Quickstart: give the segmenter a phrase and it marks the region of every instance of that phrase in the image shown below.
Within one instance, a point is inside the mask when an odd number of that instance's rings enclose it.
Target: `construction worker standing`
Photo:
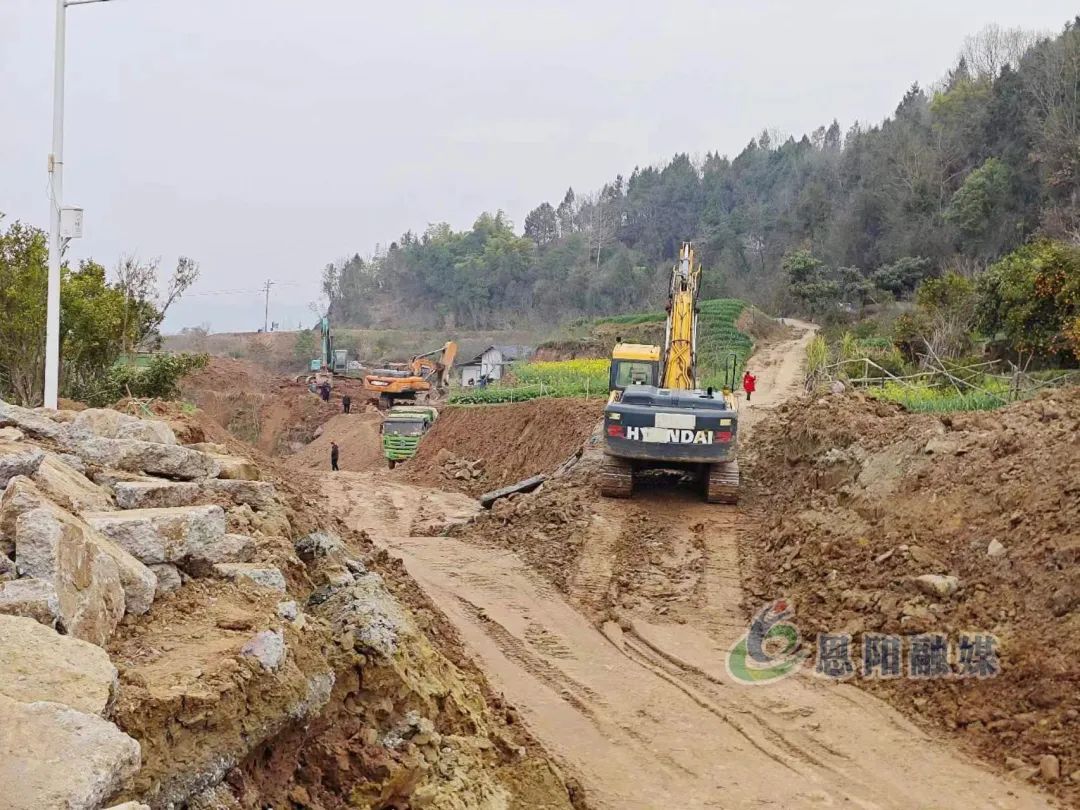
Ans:
[[[743,380],[743,386],[746,396],[746,400],[750,402],[751,395],[756,389],[756,377],[747,370],[744,375]]]
[[[339,471],[338,461],[339,463],[339,448],[336,442],[331,441],[331,465],[332,471]]]
[[[345,394],[342,399],[343,413],[349,414],[351,409],[351,395]]]

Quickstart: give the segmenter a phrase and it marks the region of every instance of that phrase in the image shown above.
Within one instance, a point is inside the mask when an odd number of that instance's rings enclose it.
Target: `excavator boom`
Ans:
[[[679,262],[672,271],[665,335],[664,360],[662,387],[670,389],[692,389],[696,387],[697,300],[701,266],[695,265],[693,248],[686,242],[682,247]]]

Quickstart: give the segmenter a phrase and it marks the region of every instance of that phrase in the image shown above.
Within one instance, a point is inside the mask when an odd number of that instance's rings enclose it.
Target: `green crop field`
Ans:
[[[605,359],[578,359],[574,360],[515,363],[503,380],[482,388],[458,388],[451,395],[450,404],[477,405],[524,401],[541,397],[607,397],[610,361]],[[746,303],[735,299],[712,299],[701,302],[698,323],[698,360],[700,385],[721,388],[727,385],[737,386],[753,345],[751,338],[736,328],[735,323],[745,308]],[[603,319],[595,323],[639,324],[664,320],[664,313],[641,313]],[[734,380],[731,374],[734,361]]]

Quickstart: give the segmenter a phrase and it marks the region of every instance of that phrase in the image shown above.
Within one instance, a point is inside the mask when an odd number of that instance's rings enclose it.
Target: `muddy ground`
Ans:
[[[920,681],[906,678],[865,684],[924,726],[941,730],[999,770],[1010,770],[1052,789],[1072,804],[1080,803],[1080,611],[1080,389],[1049,390],[1036,399],[994,412],[937,416],[908,414],[897,407],[853,395],[793,400],[758,429],[749,462],[750,492],[744,550],[749,591],[759,600],[785,595],[796,604],[801,629],[809,633],[843,630],[854,635],[857,650],[863,633],[901,634],[943,632],[955,639],[963,632],[993,633],[1000,645],[1001,675],[987,680]],[[919,588],[918,576],[955,577],[955,593],[940,595]]]
[[[781,586],[790,589],[804,636],[838,616],[862,581],[892,589],[892,579],[875,580],[863,569],[869,553],[858,535],[852,541],[856,556],[823,539],[847,532],[847,514],[795,522],[819,506],[815,487],[843,487],[843,474],[821,484],[816,453],[850,453],[865,440],[868,457],[886,445],[874,437],[920,423],[909,416],[845,398],[818,446],[794,443],[792,452],[812,455],[791,461],[783,453],[802,421],[817,405],[800,402],[803,352],[812,332],[797,324],[799,334],[764,343],[749,364],[758,377],[758,397],[740,406],[748,494],[742,507],[703,505],[694,486],[674,476],[657,476],[628,501],[602,500],[594,487],[600,448],[587,440],[579,462],[538,490],[481,511],[462,485],[377,471],[320,475],[327,508],[398,558],[456,629],[469,655],[576,784],[592,808],[819,806],[1036,808],[1050,806],[1050,791],[1073,802],[1068,724],[1075,689],[1057,689],[1045,714],[1007,718],[1044,742],[1017,749],[1023,767],[1002,758],[1010,738],[989,709],[973,732],[997,743],[968,745],[957,730],[924,721],[924,708],[952,705],[963,688],[974,706],[983,693],[992,707],[998,690],[1026,710],[1032,679],[1002,677],[980,694],[983,684],[926,684],[910,697],[897,687],[825,681],[808,671],[755,689],[735,682],[724,663],[752,613]],[[1031,509],[1046,517],[1031,531],[1043,553],[1022,570],[1067,571],[1069,543],[1045,540],[1073,480],[1065,477],[1060,494],[1047,487],[1035,503],[975,499],[994,478],[965,481],[958,468],[945,467],[941,512],[926,512],[931,482],[902,502],[911,524],[972,522],[982,532],[999,511],[1015,533]],[[1029,579],[993,581],[981,589],[966,581],[974,572],[948,557],[960,580],[959,597],[973,594],[990,616],[995,610],[1020,627],[1045,619],[1045,608],[1024,614],[1020,605],[1031,590]],[[518,454],[512,444],[526,432],[513,422],[498,424],[506,437],[483,450],[500,456],[503,481],[532,472],[536,448]],[[1070,683],[1076,669],[1053,651],[1057,635],[1038,637],[1049,656],[1006,658],[1007,666],[1043,667],[1044,683]],[[917,545],[883,527],[872,542],[878,556],[893,547]],[[1071,436],[1040,415],[1035,430],[1046,430],[1044,454]],[[870,462],[870,479],[887,500],[890,465]],[[1059,775],[1030,769],[1033,760],[1057,750]],[[791,549],[790,524],[808,533],[797,556]],[[1032,457],[1010,451],[1010,464],[1039,470]],[[1006,500],[1044,480],[1032,472]],[[564,458],[562,446],[545,461],[549,469]],[[925,444],[915,444],[910,458],[924,460]],[[897,567],[897,593],[909,587]],[[1018,538],[1002,540],[1014,555]],[[573,407],[546,401],[532,407]],[[1071,513],[1065,513],[1059,530],[1066,532]],[[848,571],[848,557],[863,561]],[[841,506],[851,496],[835,492]]]

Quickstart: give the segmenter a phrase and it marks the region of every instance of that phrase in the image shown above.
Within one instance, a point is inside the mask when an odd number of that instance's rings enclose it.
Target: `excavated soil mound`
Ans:
[[[452,486],[474,495],[512,483],[533,475],[549,472],[579,450],[601,417],[604,404],[603,400],[565,399],[541,399],[528,402],[502,405],[443,408],[439,418],[422,442],[418,453],[405,467],[407,477],[415,483],[439,487]],[[468,478],[446,477],[442,469],[455,458],[483,462],[481,476]]]
[[[213,356],[205,368],[185,377],[181,386],[183,395],[233,436],[271,456],[286,456],[311,442],[318,428],[330,418],[342,412],[341,398],[346,392],[352,396],[354,413],[365,409],[366,401],[360,380],[337,378],[328,404],[310,392],[303,380],[275,375],[253,362]]]
[[[339,466],[341,470],[362,471],[387,466],[382,450],[380,429],[383,416],[374,410],[360,413],[337,414],[319,428],[317,438],[289,458],[286,463],[288,467],[309,470],[330,468],[331,441],[339,445]]]
[[[949,635],[955,668],[960,633],[991,633],[998,637],[1001,675],[986,679],[857,681],[925,724],[948,730],[998,768],[1037,780],[1075,804],[1080,801],[1080,454],[1080,388],[1053,391],[998,411],[937,416],[909,414],[897,407],[853,395],[806,399],[785,405],[756,428],[746,474],[752,483],[743,552],[752,609],[781,595],[794,601],[796,621],[805,640],[825,631],[852,633],[857,667],[863,632],[905,635],[904,666],[909,666],[910,635],[931,632]],[[921,583],[924,574],[948,579]]]

